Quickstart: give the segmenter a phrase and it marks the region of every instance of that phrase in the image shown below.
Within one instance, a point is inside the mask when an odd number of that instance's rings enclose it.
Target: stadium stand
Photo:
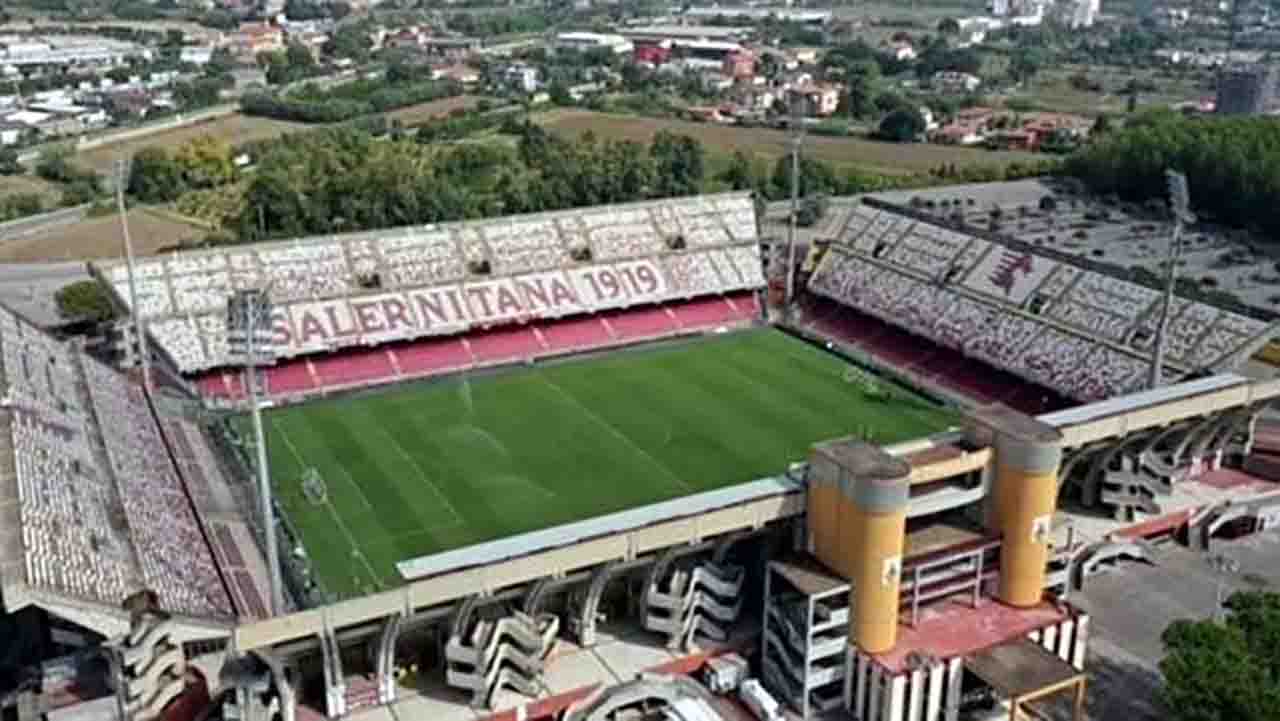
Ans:
[[[1094,401],[1138,390],[1146,381],[1159,316],[1160,294],[1155,290],[1010,243],[965,234],[885,208],[864,205],[855,209],[809,282],[811,292],[846,305],[923,338],[1008,371],[1025,380],[1079,401]],[[1166,359],[1175,378],[1203,369],[1232,365],[1236,356],[1267,331],[1268,323],[1179,297],[1172,308]]]
[[[0,309],[0,356],[3,360],[3,419],[7,422],[0,441],[12,444],[25,583],[34,590],[116,606],[141,589],[154,590],[166,611],[202,618],[230,618],[234,609],[179,475],[169,456],[158,424],[141,389],[115,371],[71,347],[54,340],[6,309]]]
[[[736,193],[478,221],[316,238],[156,257],[137,262],[138,313],[147,319],[150,335],[179,372],[191,374],[229,366],[223,305],[231,291],[253,287],[268,287],[275,305],[276,352],[284,359],[505,325],[734,293],[764,286],[752,199],[746,194]],[[272,393],[297,393],[396,373],[396,359],[358,353],[353,367],[280,365],[267,372]],[[541,332],[493,331],[478,337],[478,362],[543,353],[551,344]],[[123,303],[129,297],[126,265],[107,261],[94,267]],[[199,385],[202,390],[227,395],[235,392],[216,377]],[[677,331],[680,326],[654,324],[648,335]]]
[[[643,340],[759,317],[760,308],[752,293],[765,284],[751,196],[739,193],[289,241],[153,258],[137,263],[138,306],[154,341],[179,373],[193,375],[202,394],[237,399],[244,395],[240,375],[229,368],[224,301],[236,288],[269,287],[275,308],[277,364],[265,370],[270,394],[293,396],[410,378],[480,365],[525,360],[548,354]],[[94,267],[123,303],[129,298],[126,266],[109,261]]]

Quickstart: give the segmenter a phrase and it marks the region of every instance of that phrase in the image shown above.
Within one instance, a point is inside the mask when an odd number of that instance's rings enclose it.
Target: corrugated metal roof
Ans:
[[[802,485],[785,477],[763,479],[696,494],[544,529],[399,562],[397,568],[403,579],[412,580],[472,566],[490,564],[504,560],[582,542],[594,538],[631,530],[657,523],[699,514],[772,496],[799,491]]]
[[[1037,416],[1039,421],[1058,428],[1067,427],[1119,414],[1226,388],[1248,382],[1248,378],[1235,374],[1221,374],[1130,394],[1078,407]]]

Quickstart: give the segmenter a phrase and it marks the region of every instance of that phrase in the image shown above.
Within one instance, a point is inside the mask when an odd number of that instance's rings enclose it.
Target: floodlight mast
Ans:
[[[1169,202],[1174,221],[1174,226],[1166,268],[1165,288],[1150,371],[1149,387],[1155,389],[1162,383],[1164,360],[1166,352],[1167,332],[1176,282],[1177,265],[1181,249],[1181,236],[1185,223],[1194,222],[1194,216],[1190,210],[1189,190],[1185,174],[1172,170],[1166,170],[1166,180],[1169,193]]]
[[[802,96],[796,94],[792,100],[791,117],[792,128],[790,209],[788,232],[788,255],[786,283],[785,310],[787,316],[791,316],[794,300],[794,287],[796,276],[797,236],[797,219],[799,207],[800,154],[804,136],[801,108]]]
[[[271,588],[270,615],[283,614],[284,608],[278,541],[273,522],[273,500],[265,435],[258,392],[257,366],[269,360],[273,353],[272,342],[272,307],[268,292],[263,289],[246,289],[236,291],[228,298],[227,313],[228,346],[231,354],[244,358],[244,381],[249,397],[256,448],[260,509]]]
[[[152,382],[149,351],[142,314],[138,301],[134,255],[131,240],[124,197],[124,188],[127,176],[127,162],[123,157],[116,160],[115,192],[123,239],[127,268],[131,319],[142,370],[144,387],[149,393],[152,389]]]

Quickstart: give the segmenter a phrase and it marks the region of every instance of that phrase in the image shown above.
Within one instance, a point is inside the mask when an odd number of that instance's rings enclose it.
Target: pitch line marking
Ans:
[[[386,587],[381,578],[373,569],[361,547],[331,502],[326,499],[323,504],[343,532],[354,554],[359,557],[371,579],[380,590]],[[304,460],[286,432],[278,426],[272,418],[269,422],[273,430],[278,432],[300,467],[307,467]],[[367,498],[364,503],[368,504]]]
[[[690,485],[678,477],[663,463],[593,411],[583,404],[557,384],[552,381],[540,371],[536,375],[573,405],[580,409],[591,420],[604,428],[625,444],[645,457],[668,477],[688,492],[695,491]]]
[[[428,476],[421,467],[404,448],[400,442],[377,422],[371,424],[381,434],[389,440],[396,450],[413,468],[422,482],[430,488],[433,494],[443,505],[453,518],[452,522],[445,524],[435,524],[442,529],[457,525],[465,525],[465,520],[443,493]]]

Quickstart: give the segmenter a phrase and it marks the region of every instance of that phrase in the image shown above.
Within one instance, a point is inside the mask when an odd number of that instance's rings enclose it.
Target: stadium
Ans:
[[[761,233],[752,196],[736,193],[202,250],[91,266],[118,305],[144,327],[151,386],[0,310],[4,395],[0,464],[0,593],[17,648],[50,656],[37,696],[50,719],[90,704],[111,718],[194,719],[212,708],[220,717],[608,718],[653,698],[608,689],[645,671],[689,672],[723,651],[747,652],[765,684],[798,718],[843,709],[863,719],[953,719],[976,683],[1017,705],[1065,689],[1084,695],[1088,615],[1065,600],[1097,568],[1144,552],[1144,538],[1173,535],[1207,544],[1216,534],[1274,526],[1275,440],[1260,417],[1280,386],[1238,371],[1275,333],[1275,323],[1178,297],[1169,306],[1164,363],[1152,374],[1163,295],[1093,264],[867,198],[824,221],[793,306],[783,307],[786,268]],[[227,301],[241,291],[270,296],[266,367],[246,376]],[[251,397],[260,397],[274,503],[268,525],[259,510]],[[1006,672],[1013,663],[1037,670],[1034,688]],[[107,670],[94,685],[78,670],[99,657]],[[271,538],[282,548],[279,569],[270,567]]]

